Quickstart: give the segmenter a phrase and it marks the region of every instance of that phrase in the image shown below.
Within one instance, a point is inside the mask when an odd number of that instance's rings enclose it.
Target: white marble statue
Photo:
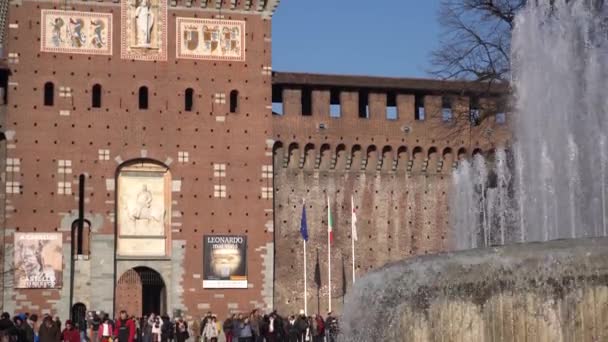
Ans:
[[[151,6],[151,0],[141,0],[135,12],[136,28],[136,37],[137,47],[144,47],[151,48],[151,37],[152,29],[154,25],[155,18]]]

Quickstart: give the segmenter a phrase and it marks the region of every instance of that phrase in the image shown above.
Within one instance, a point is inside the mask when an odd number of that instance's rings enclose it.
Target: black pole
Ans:
[[[69,310],[69,315],[71,320],[73,320],[73,314],[72,310],[73,302],[74,282],[75,269],[75,260],[74,256],[75,248],[75,222],[73,222],[71,226],[71,233],[70,264],[70,287]]]
[[[81,174],[79,178],[79,192],[78,225],[78,232],[77,239],[78,237],[77,251],[77,255],[83,255],[83,241],[84,219],[84,205],[85,201],[84,197],[85,183],[85,175]]]
[[[79,195],[78,218],[71,226],[71,234],[70,265],[70,288],[69,311],[69,316],[72,321],[75,319],[74,314],[72,309],[73,305],[74,295],[75,269],[75,255],[83,255],[83,241],[84,219],[84,187],[85,177],[82,173],[79,177]],[[75,235],[77,228],[77,238]]]

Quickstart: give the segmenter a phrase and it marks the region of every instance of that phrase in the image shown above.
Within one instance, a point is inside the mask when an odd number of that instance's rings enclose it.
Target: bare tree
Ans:
[[[440,45],[431,55],[431,60],[433,67],[431,74],[443,79],[461,79],[491,82],[496,81],[508,80],[510,75],[510,52],[511,34],[517,12],[525,6],[527,0],[442,0],[439,13],[439,20],[443,30]]]

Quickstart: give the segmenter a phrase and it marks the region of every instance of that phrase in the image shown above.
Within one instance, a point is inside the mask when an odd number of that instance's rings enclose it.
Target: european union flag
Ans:
[[[308,240],[308,236],[307,223],[306,217],[305,204],[303,206],[301,221],[301,224],[300,231],[302,238],[306,241]]]

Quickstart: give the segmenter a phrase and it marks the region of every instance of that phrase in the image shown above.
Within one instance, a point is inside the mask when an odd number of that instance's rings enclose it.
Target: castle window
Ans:
[[[148,109],[148,88],[145,86],[143,86],[139,88],[139,109]]]
[[[425,119],[424,95],[416,95],[415,98],[415,120],[420,121],[424,121]]]
[[[92,107],[95,108],[100,108],[101,106],[101,98],[102,88],[100,84],[95,84],[92,88]]]
[[[312,114],[312,91],[309,89],[302,89],[301,94],[301,114],[304,116],[311,116]]]
[[[341,106],[340,91],[336,90],[337,91],[331,91],[330,94],[330,117],[333,118],[340,118],[342,113]]]
[[[282,90],[280,89],[277,91],[273,90],[272,97],[272,114],[275,115],[282,115],[284,114],[283,101]]]
[[[187,88],[185,92],[185,111],[192,111],[193,107],[193,100],[194,92],[192,88]]]
[[[496,123],[501,125],[506,123],[506,113],[504,112],[499,112],[497,113],[496,114]]]
[[[481,120],[481,116],[479,107],[479,98],[475,97],[471,97],[469,103],[469,115],[470,121],[472,126],[477,126],[479,125]]]
[[[238,109],[239,92],[236,90],[232,90],[230,93],[230,112],[233,113],[237,113]]]
[[[386,119],[389,120],[398,120],[398,110],[396,100],[396,95],[393,93],[389,93],[386,98],[387,102],[386,109]]]
[[[444,96],[442,99],[442,121],[445,122],[451,122],[453,118],[452,101],[452,99],[448,96]]]
[[[54,104],[54,84],[51,82],[46,82],[44,86],[44,105],[47,106],[53,106]]]
[[[369,119],[369,96],[367,92],[359,92],[359,118]]]

